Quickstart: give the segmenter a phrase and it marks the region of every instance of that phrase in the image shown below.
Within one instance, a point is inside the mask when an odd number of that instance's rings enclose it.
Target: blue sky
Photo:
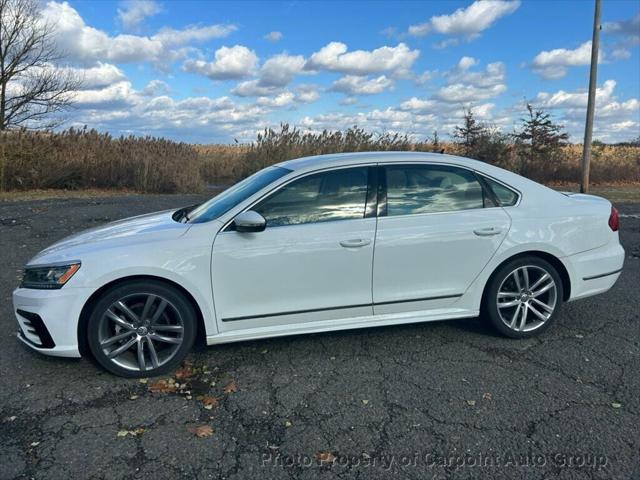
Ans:
[[[66,66],[84,79],[83,89],[76,94],[77,107],[68,113],[65,126],[89,126],[117,134],[158,135],[191,142],[210,143],[254,140],[257,131],[286,121],[307,130],[342,129],[355,124],[376,132],[397,131],[423,139],[436,131],[445,138],[459,121],[464,108],[472,108],[485,123],[509,132],[524,114],[526,101],[551,111],[556,119],[565,125],[573,141],[580,142],[584,121],[593,11],[593,1],[472,1],[230,2],[188,2],[147,0],[44,2],[43,15],[58,27],[58,42],[67,55]],[[640,136],[640,1],[629,0],[603,0],[595,137],[605,141],[625,140]]]

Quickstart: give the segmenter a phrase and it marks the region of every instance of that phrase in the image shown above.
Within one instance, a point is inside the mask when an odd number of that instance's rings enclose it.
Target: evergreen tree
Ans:
[[[486,127],[476,121],[472,110],[469,108],[464,111],[463,124],[462,126],[456,126],[454,129],[453,136],[457,141],[455,142],[463,146],[464,155],[468,157],[473,157],[479,142],[482,138],[487,136],[487,131]]]
[[[552,168],[555,161],[558,157],[562,146],[565,145],[569,135],[564,131],[564,127],[558,124],[553,121],[550,114],[541,109],[534,109],[531,104],[527,104],[527,109],[529,114],[528,118],[522,118],[522,129],[513,135],[521,152],[522,158],[525,162],[523,169],[525,174],[530,170],[535,169],[534,165],[545,168]]]

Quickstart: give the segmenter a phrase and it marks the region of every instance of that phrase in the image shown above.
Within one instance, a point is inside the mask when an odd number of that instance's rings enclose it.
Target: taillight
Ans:
[[[612,206],[610,216],[608,222],[608,224],[612,231],[618,231],[619,227],[619,217],[618,212],[616,208]]]

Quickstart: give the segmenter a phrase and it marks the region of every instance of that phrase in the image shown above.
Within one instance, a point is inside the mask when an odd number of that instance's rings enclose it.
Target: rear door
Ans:
[[[466,290],[497,250],[510,228],[510,218],[504,210],[495,203],[472,171],[456,166],[427,164],[391,164],[381,166],[383,189],[386,193],[386,202],[380,201],[374,260],[373,279],[374,314],[380,314],[443,308],[455,302]]]

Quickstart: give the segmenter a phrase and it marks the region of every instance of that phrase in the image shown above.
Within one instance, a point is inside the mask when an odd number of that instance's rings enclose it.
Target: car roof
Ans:
[[[312,170],[347,165],[355,165],[376,162],[410,162],[414,161],[440,163],[447,163],[464,166],[471,168],[477,168],[482,162],[462,157],[438,153],[407,151],[385,151],[383,152],[367,152],[345,153],[329,154],[304,157],[279,163],[275,166],[283,167],[295,171],[301,171]]]

